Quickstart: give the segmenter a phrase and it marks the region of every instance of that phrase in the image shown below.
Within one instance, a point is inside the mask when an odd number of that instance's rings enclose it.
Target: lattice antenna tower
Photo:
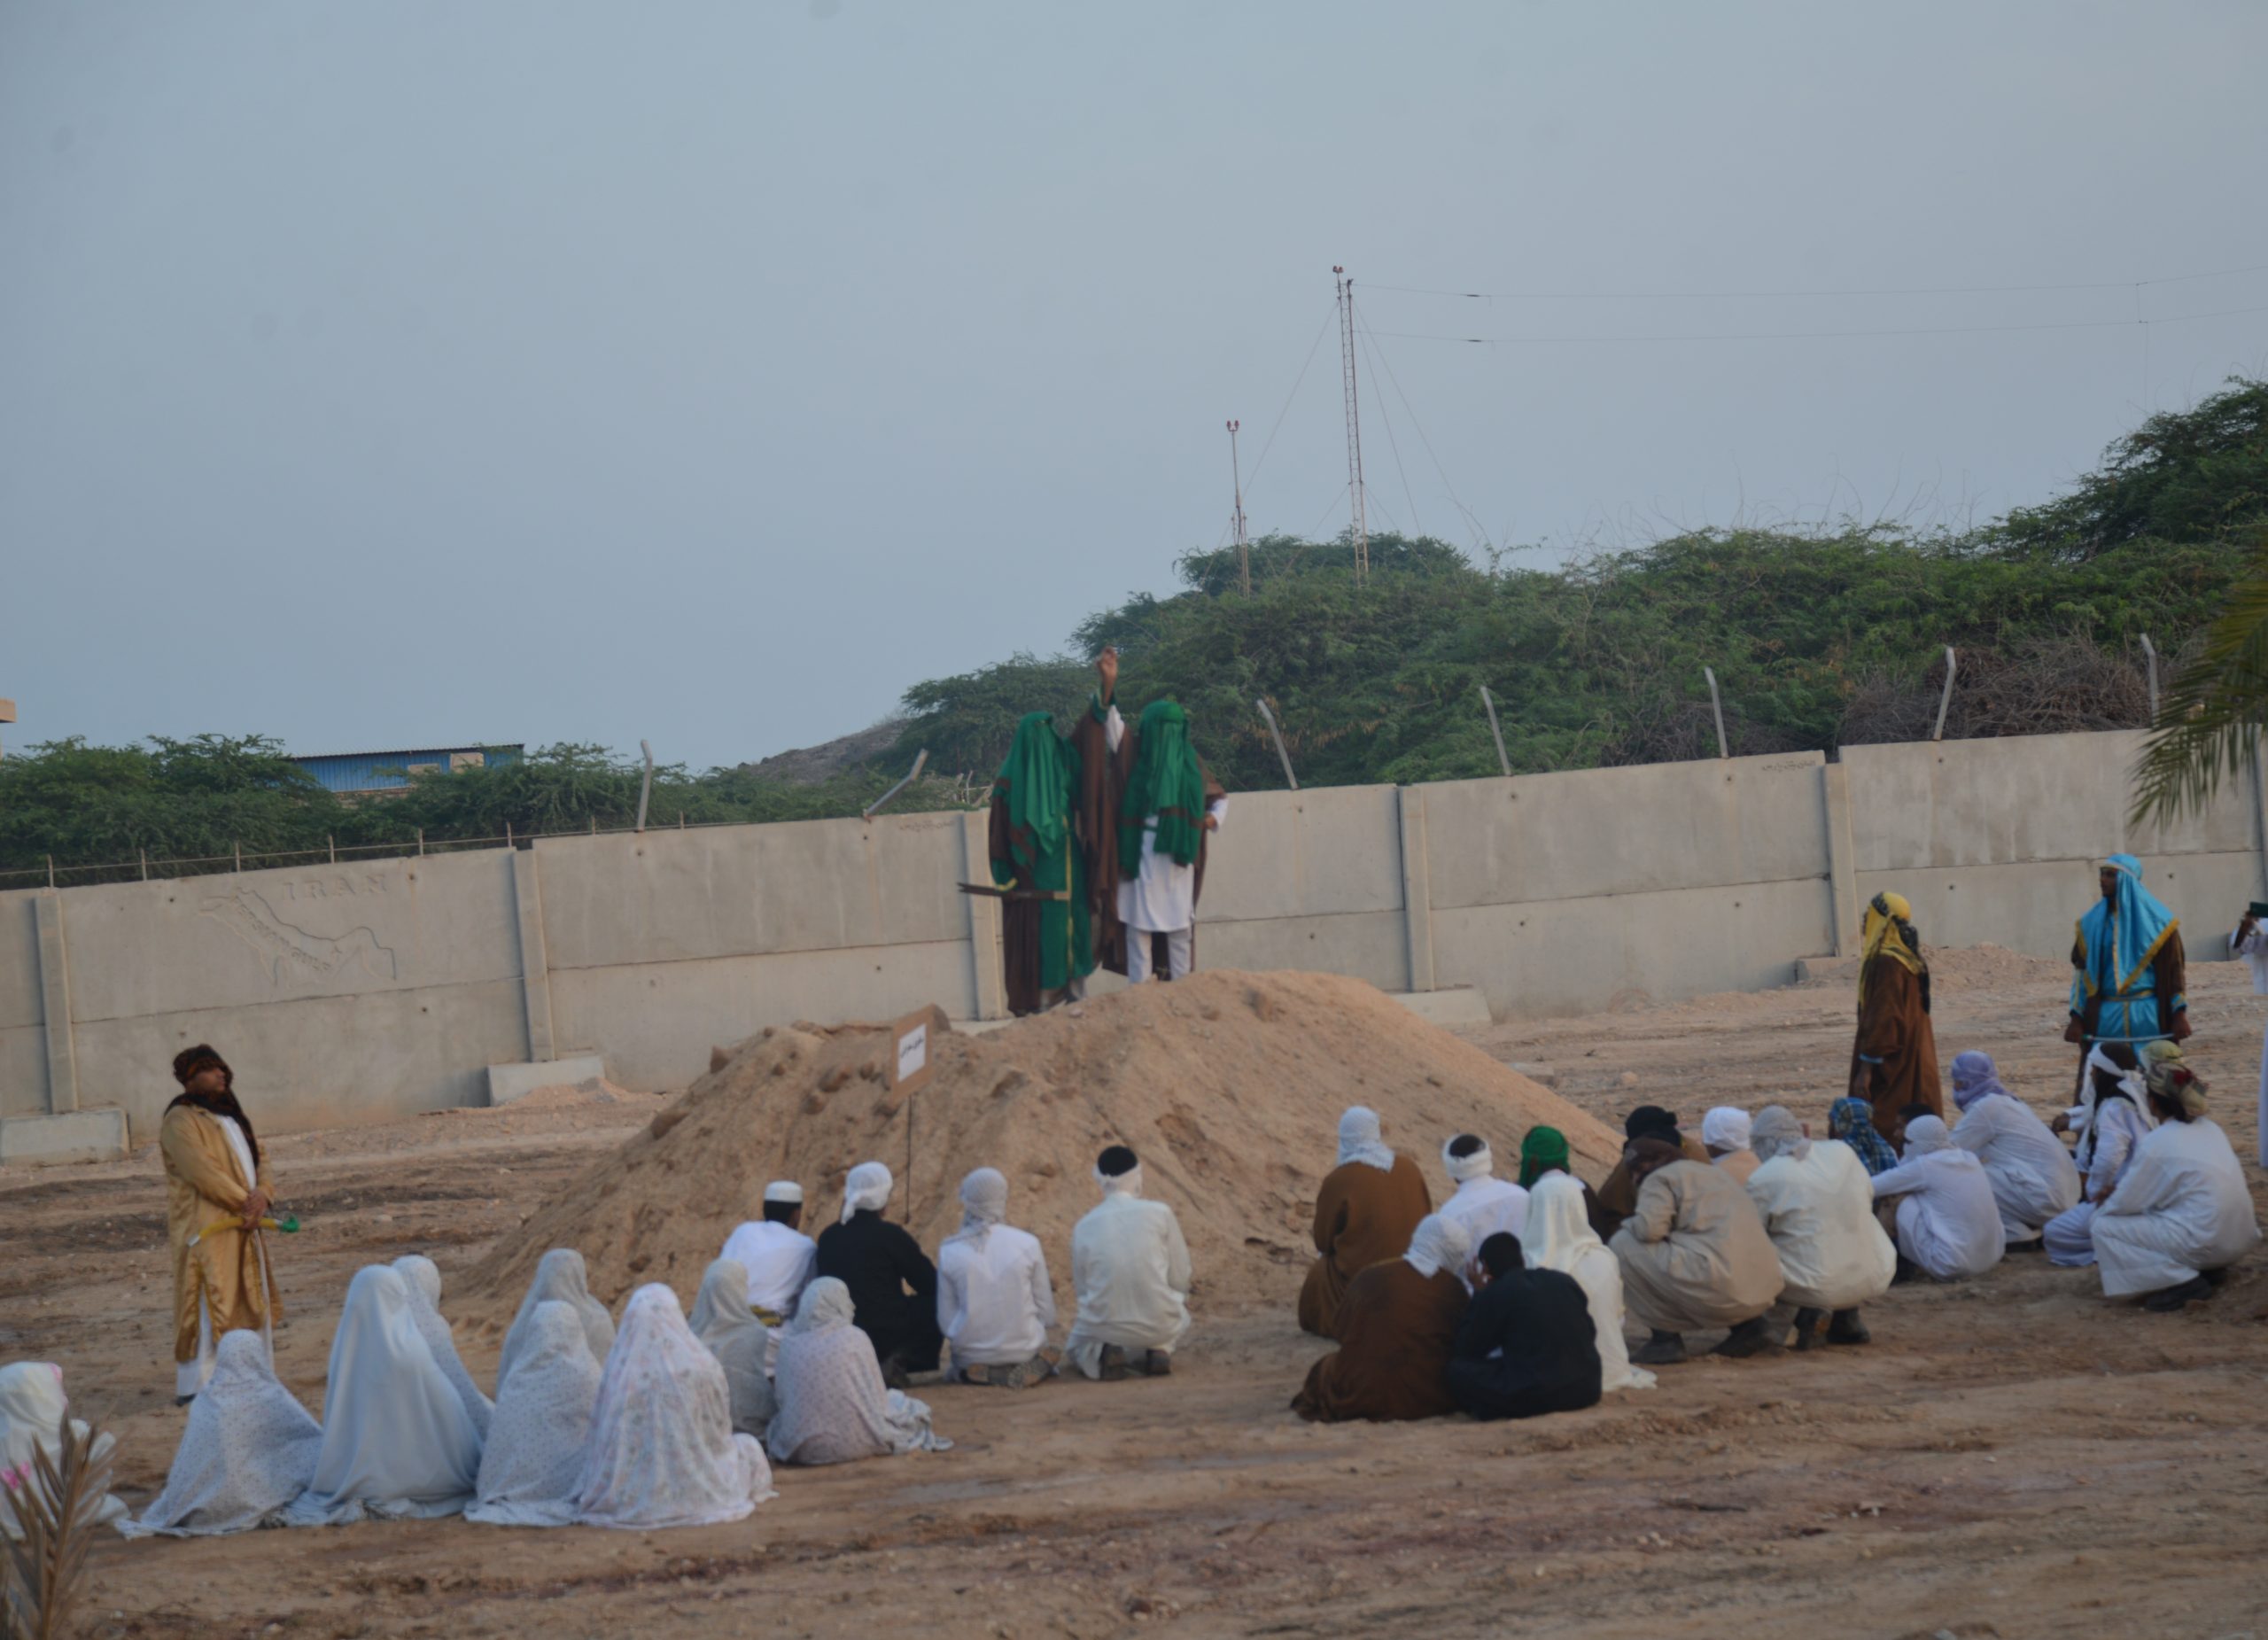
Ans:
[[[1249,548],[1245,511],[1241,501],[1240,465],[1238,457],[1237,436],[1241,424],[1236,419],[1229,419],[1226,424],[1231,451],[1233,494],[1234,498],[1232,518],[1234,540],[1237,551],[1241,592],[1247,596],[1251,594]]]
[[[1365,498],[1361,458],[1353,284],[1342,267],[1334,266],[1342,349],[1342,367],[1348,455],[1352,536],[1355,556],[1355,579],[1358,586],[1367,580],[1368,554]]]

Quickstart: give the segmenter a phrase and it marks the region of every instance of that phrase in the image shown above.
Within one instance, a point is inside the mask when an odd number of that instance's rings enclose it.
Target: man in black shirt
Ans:
[[[882,1217],[894,1183],[889,1169],[873,1161],[853,1168],[847,1178],[842,1221],[822,1232],[817,1240],[816,1275],[841,1279],[849,1290],[855,1310],[855,1324],[869,1336],[887,1384],[903,1388],[908,1374],[937,1369],[943,1340],[937,1317],[936,1268],[907,1230]]]
[[[1516,1418],[1590,1407],[1601,1397],[1601,1368],[1586,1294],[1575,1279],[1557,1271],[1526,1269],[1518,1238],[1501,1231],[1483,1240],[1477,1257],[1484,1282],[1463,1317],[1448,1369],[1449,1388],[1460,1408],[1477,1419]]]

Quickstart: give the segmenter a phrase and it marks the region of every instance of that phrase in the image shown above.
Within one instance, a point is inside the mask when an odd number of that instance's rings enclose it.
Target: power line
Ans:
[[[2020,284],[1990,284],[1762,290],[1620,291],[1487,291],[1403,286],[1367,283],[1365,290],[1483,300],[1633,300],[1726,299],[2043,292],[2131,289],[2144,286],[2196,282],[2268,272],[2268,262],[2242,268],[2139,279]]]
[[[1422,536],[1424,532],[1415,503],[1414,494],[1408,481],[1398,447],[1398,441],[1393,431],[1386,399],[1381,394],[1378,398],[1380,417],[1389,441],[1389,446],[1405,495],[1411,510],[1413,536]],[[1359,330],[1357,333],[1375,366],[1379,359],[1379,351],[1367,331]]]
[[[1427,332],[1371,331],[1375,336],[1401,339],[1425,339],[1480,345],[1542,345],[1567,343],[1754,341],[1761,340],[1916,337],[1920,336],[2116,329],[2129,329],[2268,312],[2268,304],[2238,308],[2154,318],[2008,324],[1759,332],[1641,333],[1551,336],[1465,336]]]
[[[1277,436],[1324,337],[1339,313],[1335,299],[1334,306],[1319,326],[1307,355],[1255,462],[1254,480],[1255,484]]]
[[[1452,503],[1484,542],[1494,545],[1487,531],[1472,509],[1464,503],[1448,477],[1444,467],[1424,430],[1422,424],[1384,353],[1371,339],[1372,354],[1397,395],[1404,405],[1406,416],[1416,431]],[[1375,335],[1365,324],[1363,332],[1368,338],[1374,338]]]

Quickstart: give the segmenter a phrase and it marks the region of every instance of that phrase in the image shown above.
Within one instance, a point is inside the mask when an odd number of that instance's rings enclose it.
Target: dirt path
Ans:
[[[449,1521],[98,1547],[84,1633],[129,1636],[670,1636],[736,1633],[980,1636],[1355,1633],[1966,1636],[2268,1634],[2268,1280],[2256,1259],[2215,1302],[2168,1318],[2103,1303],[2093,1278],[2022,1256],[1967,1286],[1899,1288],[1870,1312],[1871,1348],[1666,1370],[1659,1389],[1526,1425],[1309,1428],[1285,1408],[1317,1346],[1292,1327],[1293,1268],[1278,1310],[1206,1316],[1170,1381],[1052,1385],[1019,1397],[961,1387],[927,1391],[953,1452],[780,1475],[781,1496],[738,1526],[670,1533],[505,1532]],[[282,1374],[317,1406],[332,1317],[353,1268],[411,1249],[431,1250],[452,1278],[658,1106],[636,1097],[277,1139],[276,1165],[311,1229],[288,1244]],[[59,1361],[79,1411],[120,1432],[122,1488],[138,1506],[160,1483],[183,1417],[170,1405],[161,1202],[153,1154],[106,1168],[0,1175],[0,1357]],[[1609,1121],[1642,1100],[1686,1110],[1781,1096],[1815,1118],[1841,1080],[1849,1046],[1849,985],[1840,975],[1806,988],[1547,1025],[1491,1028],[1472,1038]],[[1943,1053],[1988,1045],[2016,1090],[2050,1108],[2070,1073],[2055,967],[1984,952],[1944,958],[1937,1014]],[[2215,1111],[2249,1157],[2262,1009],[2228,968],[2194,970],[2195,1061],[2215,1084]],[[1399,1135],[1438,1175],[1436,1134]]]

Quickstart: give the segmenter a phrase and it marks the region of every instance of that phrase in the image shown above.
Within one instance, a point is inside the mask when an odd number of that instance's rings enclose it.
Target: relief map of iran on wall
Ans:
[[[199,913],[221,922],[267,964],[275,987],[323,981],[344,974],[391,982],[399,976],[396,952],[381,943],[368,924],[353,924],[356,898],[364,894],[384,895],[387,886],[384,877],[371,873],[357,880],[342,874],[293,882],[284,888],[284,907],[279,911],[268,894],[241,884],[228,895],[204,899]]]

